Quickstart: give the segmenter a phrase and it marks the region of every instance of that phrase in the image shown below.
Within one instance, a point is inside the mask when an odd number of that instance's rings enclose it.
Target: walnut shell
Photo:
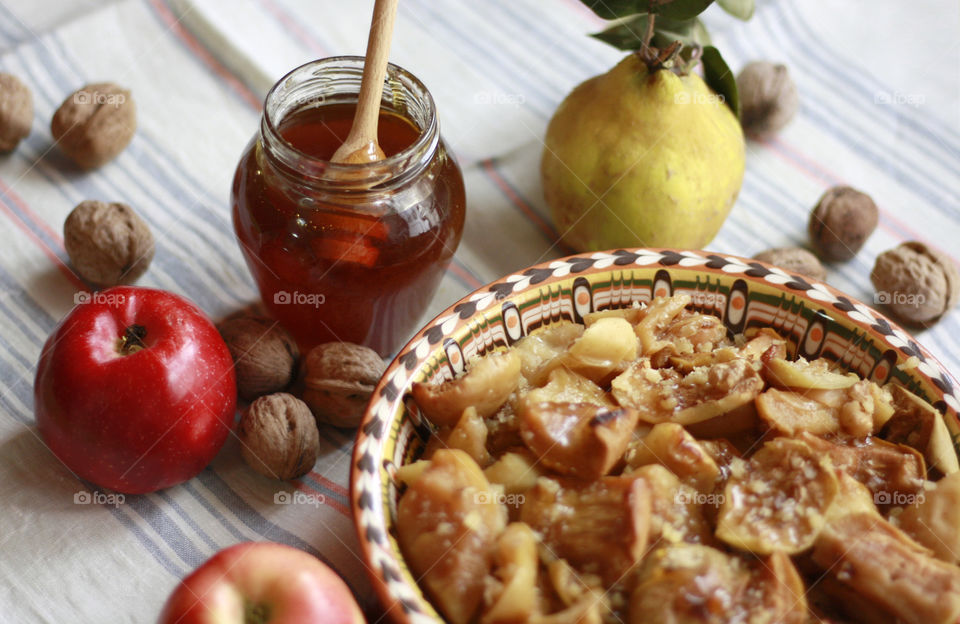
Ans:
[[[223,321],[218,328],[232,355],[234,360],[238,392],[241,398],[249,401],[263,395],[283,390],[295,379],[299,350],[295,341],[289,333],[275,321],[264,317],[240,317]]]
[[[319,423],[325,423],[340,427],[355,427],[359,425],[372,392],[386,368],[386,364],[380,356],[370,348],[355,344],[342,342],[335,342],[315,346],[307,355],[304,362],[305,371],[303,400],[307,403]]]
[[[304,402],[287,393],[276,393],[256,399],[242,417],[239,424],[238,436],[242,444],[241,454],[248,465],[263,475],[282,480],[297,478],[309,472],[316,462],[319,452],[319,432],[310,410]]]
[[[133,138],[136,128],[136,107],[129,91],[112,83],[98,83],[84,86],[67,97],[55,113],[51,122],[51,132],[60,149],[79,166],[85,169],[96,168],[111,160],[124,150]]]
[[[31,90],[16,77],[10,74],[0,73],[0,152],[8,152],[14,150],[22,139],[28,135],[31,129],[33,118],[33,104]]]
[[[746,65],[737,77],[737,83],[741,105],[741,124],[746,134],[758,138],[764,138],[775,134],[793,118],[799,106],[798,92],[786,66],[765,61],[755,61]]]
[[[796,273],[818,281],[826,280],[826,270],[815,255],[808,250],[798,247],[790,247],[788,248],[774,248],[755,254],[754,259],[778,266],[789,273]]]
[[[844,261],[853,258],[878,225],[878,209],[873,200],[866,194],[847,186],[837,186],[828,189],[811,212],[808,228],[811,243],[822,259],[830,261]]]
[[[133,283],[146,271],[153,258],[155,249],[153,236],[146,222],[141,218],[126,204],[87,200],[79,204],[68,216],[64,225],[64,245],[72,264],[82,277],[101,286]]]
[[[919,242],[911,241],[878,255],[870,278],[877,291],[875,298],[876,303],[884,305],[899,320],[905,324],[916,326],[929,326],[937,321],[956,304],[960,293],[960,275],[956,266],[948,256]]]

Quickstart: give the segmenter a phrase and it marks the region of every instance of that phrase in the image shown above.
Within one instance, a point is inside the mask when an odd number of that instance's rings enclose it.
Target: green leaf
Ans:
[[[688,20],[700,15],[714,0],[580,0],[600,17],[606,19],[618,19],[640,13],[653,13],[677,20]]]
[[[679,21],[658,17],[655,21],[655,32],[652,44],[656,47],[663,49],[678,40],[682,43],[685,49],[692,49],[696,47],[702,47],[710,44],[709,34],[700,20],[696,18],[691,20]]]
[[[755,0],[717,0],[717,3],[724,11],[733,16],[744,21],[748,20],[753,16],[755,8]]]
[[[710,41],[709,35],[699,19],[685,20],[680,21],[658,16],[655,21],[655,31],[652,45],[663,49],[678,39],[687,50],[696,45],[702,46],[709,45]],[[642,46],[649,15],[635,15],[630,17],[618,20],[602,32],[593,34],[592,36],[619,49],[630,51],[639,50]]]
[[[658,2],[655,0],[650,0],[647,12],[653,13],[676,20],[689,20],[696,17],[709,7],[713,0],[662,0]]]
[[[590,35],[595,38],[621,50],[634,51],[642,47],[648,19],[648,15],[636,15],[620,19],[613,23],[604,30]]]
[[[601,18],[608,19],[616,19],[621,18],[642,12],[646,12],[645,6],[649,3],[644,0],[582,0],[582,2]]]
[[[704,80],[711,89],[723,97],[725,102],[739,119],[740,115],[740,106],[736,80],[733,74],[717,49],[712,46],[704,46],[701,58],[704,70]]]

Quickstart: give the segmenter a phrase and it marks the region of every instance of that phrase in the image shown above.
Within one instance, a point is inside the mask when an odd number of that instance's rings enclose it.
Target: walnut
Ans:
[[[147,269],[154,256],[154,239],[148,225],[126,204],[87,200],[77,205],[67,218],[64,225],[64,245],[74,267],[83,278],[102,286],[132,283],[138,279]]]
[[[334,342],[315,346],[307,355],[304,362],[305,373],[303,398],[319,422],[341,427],[357,427],[362,417],[367,403],[386,366],[381,357],[370,348],[355,344],[342,342]]]
[[[960,275],[956,266],[948,256],[919,242],[911,241],[883,253],[877,257],[870,279],[877,291],[876,302],[885,305],[890,312],[906,325],[927,326],[933,324],[956,304],[960,291]]]
[[[741,105],[741,124],[746,134],[756,138],[765,138],[776,133],[792,119],[797,111],[799,102],[797,89],[785,65],[763,61],[755,61],[746,65],[737,77],[737,83]]]
[[[282,480],[293,479],[308,473],[313,467],[318,457],[319,449],[319,432],[309,408],[304,402],[287,393],[277,393],[257,398],[242,416],[239,424],[238,436],[242,444],[241,454],[249,466],[263,475]]]
[[[234,359],[238,392],[241,398],[249,401],[263,395],[283,390],[294,380],[299,356],[299,350],[295,341],[286,330],[270,319],[263,317],[254,317],[246,316],[223,321],[218,328]]]
[[[789,273],[797,273],[818,281],[826,280],[826,270],[815,255],[808,250],[798,247],[789,247],[787,248],[777,248],[766,250],[755,255],[754,259],[780,267]]]
[[[55,113],[51,123],[52,136],[65,154],[84,169],[96,168],[111,160],[124,150],[133,137],[136,127],[136,108],[129,91],[111,83],[98,83],[85,86],[67,97]]]
[[[33,104],[31,90],[16,77],[10,74],[0,73],[0,151],[7,152],[14,150],[22,139],[28,135],[31,129],[33,117]]]
[[[821,198],[811,213],[808,228],[811,243],[820,256],[827,261],[843,261],[853,258],[876,227],[878,222],[878,209],[873,200],[867,195],[848,186],[837,186],[829,189]]]

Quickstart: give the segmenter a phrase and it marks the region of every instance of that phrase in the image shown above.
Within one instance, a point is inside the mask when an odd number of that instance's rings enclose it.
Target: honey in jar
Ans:
[[[459,242],[464,222],[465,200],[461,171],[440,136],[433,99],[419,80],[401,68],[389,66],[379,120],[378,139],[386,160],[361,165],[333,164],[329,159],[346,138],[353,120],[363,65],[363,57],[336,57],[308,63],[282,78],[268,94],[259,131],[240,158],[232,189],[233,222],[240,247],[269,313],[294,335],[302,348],[337,340],[366,344],[385,356],[397,350],[413,334]]]

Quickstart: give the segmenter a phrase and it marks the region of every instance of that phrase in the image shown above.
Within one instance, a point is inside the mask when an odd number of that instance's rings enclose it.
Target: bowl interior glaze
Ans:
[[[771,327],[788,341],[791,356],[826,357],[870,380],[899,383],[931,402],[945,417],[955,448],[960,449],[958,384],[912,336],[871,308],[826,285],[753,260],[701,251],[633,249],[573,256],[530,267],[477,290],[446,310],[414,336],[389,366],[374,393],[356,440],[351,479],[352,503],[363,554],[377,592],[394,621],[414,623],[442,622],[405,564],[393,532],[398,492],[391,479],[396,467],[417,459],[431,431],[406,395],[413,381],[439,381],[457,375],[469,359],[510,345],[539,328],[562,320],[579,321],[591,311],[622,308],[679,292],[689,293],[697,310],[719,316],[733,334],[755,327]]]

